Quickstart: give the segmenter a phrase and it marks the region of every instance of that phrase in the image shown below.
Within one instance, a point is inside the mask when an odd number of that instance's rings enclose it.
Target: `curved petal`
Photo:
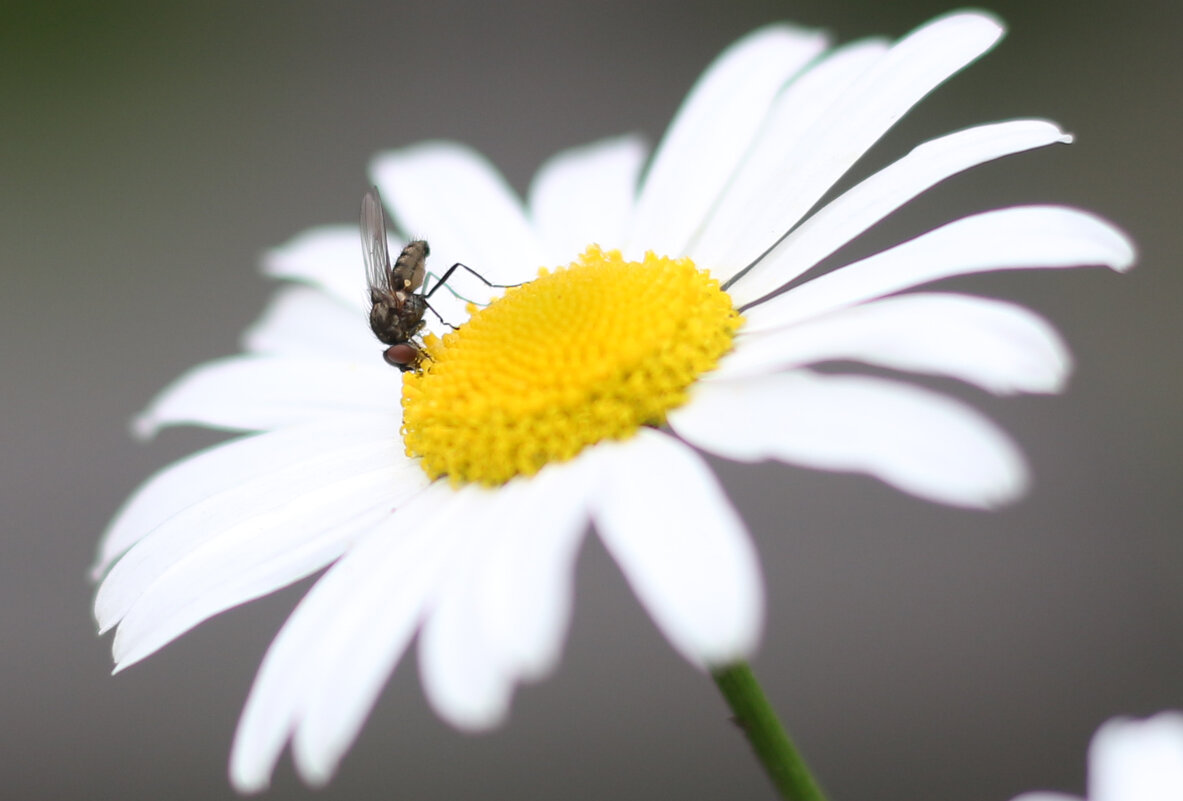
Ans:
[[[359,229],[355,226],[335,225],[318,227],[301,233],[283,245],[266,252],[263,261],[263,271],[268,276],[303,282],[319,288],[351,307],[368,312],[368,297]]]
[[[398,423],[388,414],[377,416],[358,415],[241,438],[200,451],[166,468],[145,482],[125,503],[103,535],[91,576],[96,582],[120,555],[167,520],[200,501],[244,484],[309,455],[336,448],[357,438],[373,439],[384,431],[394,436]]]
[[[534,178],[529,191],[529,207],[536,230],[547,248],[547,263],[557,265],[569,262],[591,244],[598,244],[606,250],[622,247],[632,213],[639,175],[647,150],[645,143],[639,136],[627,135],[560,152],[544,163]]]
[[[745,527],[703,459],[682,443],[653,429],[644,429],[626,443],[605,443],[596,447],[606,466],[593,513],[597,531],[643,605],[668,639],[689,661],[701,667],[723,665],[750,656],[758,644],[763,618],[763,586],[757,557]]]
[[[537,679],[550,672],[556,664],[569,623],[574,594],[575,562],[587,523],[592,490],[599,482],[594,473],[595,461],[581,458],[566,463],[550,465],[514,489],[520,497],[513,501],[529,511],[514,518],[509,529],[482,562],[473,582],[475,607],[487,640],[495,646],[506,669],[525,680]]]
[[[162,392],[134,422],[134,432],[141,437],[151,437],[161,428],[169,425],[190,424],[235,431],[271,430],[347,414],[398,414],[401,395],[401,374],[378,359],[364,363],[278,357],[236,356],[212,361],[188,371]]]
[[[1164,712],[1145,720],[1113,719],[1102,725],[1094,736],[1089,751],[1089,796],[1091,801],[1172,801],[1183,797],[1183,714],[1176,712]]]
[[[143,537],[114,565],[98,589],[95,602],[95,617],[104,631],[120,620],[152,585],[190,556],[217,555],[224,549],[236,547],[235,539],[266,538],[268,532],[290,531],[294,543],[324,527],[346,524],[355,514],[355,504],[376,494],[374,472],[388,471],[405,482],[419,481],[412,469],[394,469],[408,463],[398,438],[373,432],[347,440],[343,438],[325,451],[306,449],[303,456],[182,508]]]
[[[470,731],[485,730],[501,723],[507,714],[514,686],[521,679],[538,677],[556,663],[567,626],[572,602],[575,556],[587,518],[590,459],[578,459],[564,464],[551,465],[530,478],[521,478],[495,490],[495,497],[478,524],[479,539],[464,551],[464,565],[454,571],[436,607],[429,613],[420,636],[420,672],[423,689],[438,714],[453,725]]]
[[[741,305],[757,300],[791,281],[917,195],[955,174],[997,158],[1056,143],[1069,143],[1073,139],[1052,123],[1039,120],[1017,120],[971,128],[929,141],[917,147],[906,156],[855,186],[811,216],[728,289],[736,304]],[[747,258],[740,265],[752,263]]]
[[[345,750],[352,743],[377,694],[415,632],[422,614],[458,544],[445,528],[457,495],[445,484],[433,484],[381,526],[364,537],[321,578],[298,605],[269,648],[251,690],[234,738],[230,766],[231,783],[242,793],[264,790],[286,741],[296,736],[296,763],[302,775],[313,784],[326,782]]]
[[[675,116],[654,155],[639,192],[635,217],[625,254],[634,257],[647,250],[670,255],[682,254],[756,135],[773,99],[783,85],[826,47],[826,39],[822,34],[781,24],[763,27],[728,47],[700,77]]]
[[[670,427],[697,447],[733,460],[749,462],[775,459],[812,468],[867,473],[899,489],[927,500],[965,507],[993,507],[1020,497],[1027,485],[1027,472],[1020,454],[1007,435],[973,409],[950,398],[905,384],[862,376],[818,376],[803,370],[751,379],[697,384],[690,403],[668,415]]]
[[[452,725],[469,732],[485,731],[498,725],[507,717],[515,683],[513,677],[494,656],[494,644],[486,639],[473,612],[472,587],[453,578],[423,625],[419,641],[420,679],[424,694],[437,714]]]
[[[237,525],[203,540],[151,583],[120,622],[112,647],[117,672],[139,661],[207,619],[240,604],[265,595],[314,573],[342,555],[355,539],[387,518],[403,501],[421,491],[427,479],[415,463],[404,462],[340,480],[325,477],[323,484],[286,504],[279,513],[273,512],[264,519],[254,518],[249,525]]]
[[[707,269],[718,279],[725,281],[770,247],[787,229],[781,215],[763,206],[790,202],[792,196],[784,191],[781,173],[795,165],[794,150],[829,107],[839,100],[847,89],[888,51],[888,43],[879,39],[869,39],[846,45],[831,52],[791,81],[777,97],[758,135],[688,252],[699,266]],[[749,236],[749,224],[754,215],[775,221],[775,230],[769,230],[766,236]]]
[[[481,521],[473,520],[472,525],[480,532],[459,560],[463,563],[452,570],[439,594],[439,600],[427,614],[420,634],[418,650],[421,686],[431,706],[441,718],[460,729],[472,732],[486,730],[500,724],[508,713],[515,682],[513,674],[498,656],[495,643],[488,639],[476,609],[476,593],[472,583],[476,565],[507,531],[503,524],[490,527],[488,523],[506,504],[497,503]]]
[[[320,291],[304,286],[287,286],[279,290],[262,315],[243,335],[242,342],[245,350],[253,354],[315,359],[333,359],[362,362],[369,360],[380,364],[382,347],[370,331],[366,316],[355,307],[349,307]]]
[[[1064,343],[1051,326],[1039,316],[1016,304],[962,295],[939,293],[912,293],[845,308],[797,325],[738,338],[735,349],[704,380],[724,380],[765,374],[777,370],[832,360],[853,360],[900,370],[947,376],[972,383],[999,395],[1020,392],[1053,393],[1061,390],[1071,369],[1071,358]]]
[[[304,714],[293,735],[293,753],[298,770],[311,785],[325,784],[358,733],[408,641],[410,634],[434,601],[466,550],[479,542],[480,528],[493,493],[475,486],[455,490],[448,488],[443,510],[412,532],[404,527],[399,536],[407,542],[392,549],[389,544],[368,554],[371,558],[381,558],[389,571],[381,574],[380,588],[359,606],[356,622],[338,653],[331,652],[327,668],[309,694]],[[340,626],[335,614],[330,625]]]
[[[370,171],[401,230],[413,237],[430,240],[436,272],[460,261],[496,283],[513,283],[533,278],[538,268],[546,264],[545,254],[517,195],[494,166],[479,153],[457,142],[433,141],[380,155],[372,161]]]
[[[1003,34],[1003,27],[995,18],[977,11],[950,14],[925,24],[898,42],[836,101],[799,141],[777,171],[767,177],[766,192],[760,193],[761,206],[751,208],[742,228],[733,232],[745,259],[736,258],[742,268],[791,229],[822,196],[862,155],[918,101],[955,73],[990,49]]]
[[[1106,220],[1085,211],[1056,206],[1031,206],[1002,209],[962,218],[902,244],[812,280],[744,310],[746,332],[764,331],[791,325],[820,314],[944,278],[972,273],[1011,269],[1076,267],[1086,265],[1102,265],[1121,271],[1128,269],[1136,259],[1133,244],[1122,232]]]

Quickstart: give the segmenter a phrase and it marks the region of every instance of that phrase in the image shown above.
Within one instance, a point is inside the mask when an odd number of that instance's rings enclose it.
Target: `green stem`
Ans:
[[[728,667],[712,671],[713,678],[734,713],[734,720],[742,728],[766,772],[782,798],[788,801],[825,801],[825,797],[801,756],[789,739],[771,707],[763,691],[746,662],[740,662]]]

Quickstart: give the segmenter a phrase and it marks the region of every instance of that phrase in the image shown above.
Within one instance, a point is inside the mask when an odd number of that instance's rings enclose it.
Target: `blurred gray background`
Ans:
[[[94,634],[86,570],[102,529],[128,493],[152,472],[218,436],[202,431],[169,431],[147,446],[128,437],[127,422],[159,389],[191,365],[231,352],[274,288],[256,270],[261,252],[316,224],[354,221],[373,153],[433,137],[459,138],[486,153],[521,191],[540,162],[559,149],[634,129],[656,140],[691,82],[721,48],[757,25],[780,18],[829,29],[841,41],[871,34],[901,35],[951,4],[876,0],[556,2],[210,3],[195,7],[118,4],[5,3],[0,11],[0,338],[3,370],[0,592],[0,792],[4,798],[231,799],[224,772],[233,728],[261,655],[308,582],[217,618],[121,676],[110,678],[109,642]],[[862,177],[925,139],[979,122],[1026,116],[1050,117],[1078,135],[1077,143],[985,165],[926,194],[844,251],[858,257],[965,213],[1020,202],[1067,202],[1100,211],[1128,229],[1141,245],[1140,266],[1126,277],[1099,270],[983,276],[948,286],[1020,300],[1047,315],[1070,341],[1079,365],[1065,397],[1002,399],[939,383],[988,412],[1023,444],[1037,480],[1030,497],[998,514],[939,509],[862,479],[773,466],[718,466],[757,539],[769,584],[769,624],[754,667],[835,801],[1006,801],[1024,789],[1083,789],[1087,739],[1106,717],[1183,707],[1183,546],[1180,506],[1180,103],[1182,5],[1174,0],[994,2],[1012,31],[1001,46],[919,105],[854,171]],[[399,669],[332,786],[316,795],[299,784],[285,756],[269,798],[719,799],[773,797],[709,680],[682,661],[659,635],[598,543],[590,538],[581,556],[574,627],[557,675],[518,693],[509,725],[489,736],[464,736],[436,720],[419,691],[414,659]]]

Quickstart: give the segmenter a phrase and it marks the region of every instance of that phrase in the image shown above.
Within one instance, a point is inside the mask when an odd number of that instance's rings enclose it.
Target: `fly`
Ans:
[[[504,288],[504,285],[492,284],[466,265],[454,263],[426,294],[419,292],[427,276],[426,261],[431,249],[425,240],[413,240],[404,247],[392,266],[389,257],[384,213],[380,195],[376,187],[372,187],[363,197],[360,223],[361,237],[371,304],[369,319],[371,329],[380,342],[388,346],[383,355],[386,362],[404,371],[418,369],[423,359],[423,348],[413,340],[424,325],[424,315],[430,307],[428,300],[448,279],[457,268],[463,267],[490,287]]]

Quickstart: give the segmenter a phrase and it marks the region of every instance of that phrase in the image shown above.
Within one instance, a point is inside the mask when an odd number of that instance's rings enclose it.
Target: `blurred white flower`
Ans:
[[[1088,801],[1178,801],[1183,798],[1183,714],[1176,712],[1164,712],[1144,720],[1117,718],[1105,722],[1095,734],[1089,747]],[[1017,797],[1013,801],[1081,801],[1074,796],[1051,792],[1031,792]]]
[[[993,46],[1004,29],[988,14],[960,13],[938,18],[895,44],[870,39],[828,51],[824,35],[781,24],[760,29],[728,48],[698,81],[645,170],[645,147],[628,136],[560,154],[541,167],[524,206],[484,159],[458,144],[433,142],[380,156],[371,170],[400,230],[429,237],[434,266],[465,262],[499,285],[531,282],[479,311],[457,333],[429,340],[427,369],[404,376],[384,363],[365,323],[366,297],[358,230],[350,225],[312,230],[269,255],[267,272],[291,281],[245,338],[246,354],[199,366],[163,392],[137,421],[141,434],[184,423],[255,433],[195,455],[154,476],[127,503],[104,536],[96,566],[98,627],[117,630],[112,653],[121,671],[212,616],[332,565],[296,609],[270,648],[249,696],[233,746],[231,780],[245,792],[263,788],[289,739],[298,770],[309,783],[326,782],[357,735],[380,689],[418,631],[421,684],[437,713],[459,727],[482,730],[504,720],[515,685],[553,670],[569,622],[575,554],[589,520],[669,642],[697,666],[723,665],[753,653],[764,609],[760,568],[747,532],[697,449],[742,461],[774,459],[820,469],[865,472],[920,498],[966,507],[988,507],[1014,500],[1027,484],[1022,459],[1006,434],[963,403],[897,379],[813,372],[809,365],[837,360],[955,378],[997,394],[1059,391],[1070,360],[1056,333],[1039,316],[1010,303],[946,292],[897,293],[941,278],[989,270],[1133,264],[1133,246],[1114,226],[1085,211],[1047,205],[978,213],[772,296],[914,196],[962,170],[1008,154],[1071,140],[1052,123],[1026,119],[980,126],[929,141],[808,216],[814,205],[881,135],[930,90]],[[465,303],[440,291],[431,303],[450,323],[470,319]],[[535,280],[539,266],[565,264],[579,263]]]

